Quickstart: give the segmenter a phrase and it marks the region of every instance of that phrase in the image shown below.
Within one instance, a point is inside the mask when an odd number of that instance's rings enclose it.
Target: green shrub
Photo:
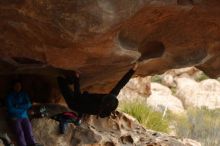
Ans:
[[[194,79],[198,82],[202,81],[206,79],[210,79],[209,78],[206,74],[202,72],[199,76]]]
[[[176,89],[177,91],[176,87],[171,87],[170,90],[172,91],[172,95],[176,95]]]
[[[155,82],[160,83],[162,82],[162,79],[160,75],[155,75],[151,77],[151,82]]]
[[[202,145],[207,146],[219,146],[220,144],[220,110],[211,110],[204,108],[200,109],[196,108],[192,108],[187,110],[187,115],[185,116],[175,116],[169,117],[174,120],[176,124],[175,126],[177,135],[181,137],[187,137],[198,141],[202,143]]]
[[[166,132],[170,131],[169,130],[169,123],[167,119],[163,119],[162,116],[163,115],[159,112],[156,112],[145,104],[146,103],[136,102],[129,102],[121,101],[124,103],[120,105],[121,112],[122,111],[136,118],[141,124],[147,128],[157,131]]]

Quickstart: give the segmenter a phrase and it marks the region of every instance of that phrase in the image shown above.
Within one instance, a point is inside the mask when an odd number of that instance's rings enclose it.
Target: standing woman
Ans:
[[[39,144],[36,144],[33,134],[31,123],[28,117],[28,109],[30,109],[32,105],[31,104],[28,94],[24,91],[22,89],[22,84],[20,80],[17,80],[13,82],[13,89],[9,94],[7,97],[7,105],[9,117],[12,121],[13,125],[13,129],[17,137],[18,145],[21,146],[39,146]]]

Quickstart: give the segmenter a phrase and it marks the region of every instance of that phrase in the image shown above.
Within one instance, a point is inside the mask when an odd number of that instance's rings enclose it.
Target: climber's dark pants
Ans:
[[[58,77],[57,79],[60,90],[66,102],[69,107],[70,108],[74,110],[79,111],[82,113],[86,113],[90,110],[91,114],[96,114],[97,110],[94,110],[94,109],[99,107],[102,101],[102,97],[106,96],[108,94],[95,94],[85,93],[81,94],[79,80],[79,78],[75,77],[74,80],[74,91],[71,90],[68,85],[69,85],[69,81],[62,77]],[[120,91],[127,83],[134,73],[134,69],[130,69],[122,78],[111,91],[112,92],[108,93],[116,97],[117,97]]]
[[[58,77],[57,80],[59,87],[60,90],[68,106],[68,107],[72,109],[74,100],[80,97],[81,95],[81,94],[76,84],[74,82],[74,92],[70,89],[68,81],[64,78],[62,77]]]

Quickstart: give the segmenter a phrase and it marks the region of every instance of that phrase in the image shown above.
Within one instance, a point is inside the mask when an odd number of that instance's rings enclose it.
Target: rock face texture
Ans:
[[[136,74],[147,75],[163,72],[169,69],[195,65],[210,76],[215,77],[219,76],[220,72],[219,56],[220,38],[220,1],[218,0],[113,0],[109,1],[103,0],[45,0],[0,0],[0,71],[1,79],[0,88],[1,90],[6,87],[4,82],[9,80],[13,76],[18,74],[24,76],[31,89],[38,89],[42,92],[32,90],[33,94],[38,97],[53,97],[53,89],[57,88],[55,84],[55,77],[64,70],[75,70],[80,71],[82,87],[91,91],[108,92],[116,82],[131,66],[133,62],[139,58],[140,54],[146,55],[150,54],[160,48],[164,48],[166,51],[162,56],[157,58],[143,61]],[[37,95],[34,93],[42,93],[43,95]]]
[[[102,92],[108,92],[110,89],[126,70],[131,66],[131,62],[136,60],[142,53],[146,55],[159,48],[165,48],[166,50],[162,57],[143,61],[137,73],[139,74],[146,75],[163,72],[171,68],[177,68],[187,66],[195,65],[214,78],[220,75],[219,65],[220,27],[220,0],[165,0],[113,0],[109,1],[101,0],[76,0],[72,1],[50,0],[45,1],[41,0],[0,0],[0,75],[19,73],[55,76],[62,69],[78,70],[81,74],[83,87],[89,89],[90,86],[97,87],[101,86],[107,89]]]
[[[46,146],[201,146],[198,142],[188,139],[179,139],[173,136],[170,136],[166,134],[153,131],[146,129],[137,122],[137,120],[130,116],[123,113],[117,112],[115,116],[112,116],[108,118],[99,118],[92,116],[84,118],[82,123],[80,126],[76,126],[73,124],[69,124],[65,134],[59,134],[58,122],[54,120],[47,118],[36,119],[32,119],[32,123],[35,139],[36,137],[37,142],[44,144]],[[15,145],[16,143],[15,136],[12,130],[8,120],[5,115],[5,111],[1,110],[0,125],[0,132],[6,132],[12,140]],[[62,106],[51,104],[46,104],[49,116],[65,111],[70,110]],[[1,146],[1,140],[0,145]]]
[[[68,129],[64,135],[60,135],[58,131],[58,122],[50,119],[36,119],[32,121],[35,136],[38,141],[43,144],[47,146],[73,146],[71,145],[78,146],[135,146],[133,145],[140,146],[183,146],[187,145],[192,146],[189,142],[184,142],[174,137],[169,136],[158,132],[147,130],[138,124],[136,120],[128,116],[121,113],[117,113],[117,116],[108,118],[100,119],[95,118],[97,117],[92,116],[88,118],[83,122],[81,126],[75,126],[71,124],[68,125]],[[194,146],[200,146],[199,144]]]

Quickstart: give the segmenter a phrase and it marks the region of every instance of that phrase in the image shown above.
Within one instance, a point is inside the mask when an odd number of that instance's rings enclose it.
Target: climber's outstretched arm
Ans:
[[[116,96],[118,95],[120,91],[127,83],[135,72],[138,66],[138,62],[136,63],[135,63],[134,67],[127,72],[116,85],[111,91],[110,94],[112,94]]]

